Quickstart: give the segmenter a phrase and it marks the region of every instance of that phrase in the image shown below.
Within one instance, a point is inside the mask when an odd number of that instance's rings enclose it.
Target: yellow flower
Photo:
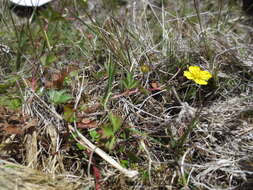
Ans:
[[[189,69],[189,71],[184,71],[184,75],[187,79],[192,80],[196,83],[202,85],[206,85],[209,83],[207,82],[212,76],[212,74],[210,72],[206,71],[202,71],[199,66],[190,66]]]

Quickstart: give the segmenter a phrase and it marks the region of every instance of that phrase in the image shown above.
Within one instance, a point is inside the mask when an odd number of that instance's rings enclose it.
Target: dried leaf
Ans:
[[[76,118],[75,115],[75,110],[70,106],[72,105],[68,105],[64,106],[64,116],[63,117],[66,121],[70,122],[74,122]]]
[[[91,106],[86,108],[84,111],[84,113],[86,113],[87,114],[96,112],[101,106],[101,104],[95,104]]]
[[[87,128],[97,128],[98,126],[97,122],[93,120],[87,119],[83,119],[82,121],[77,123],[77,127],[80,128],[84,129]]]
[[[23,131],[22,130],[19,126],[11,125],[7,124],[3,124],[5,125],[2,130],[4,131],[6,135],[7,135],[18,134],[16,135],[22,134]]]
[[[150,85],[153,89],[159,89],[159,84],[156,82],[151,82]]]

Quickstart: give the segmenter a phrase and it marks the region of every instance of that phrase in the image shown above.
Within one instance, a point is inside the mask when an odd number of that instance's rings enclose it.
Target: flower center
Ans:
[[[200,72],[196,72],[192,73],[194,77],[194,78],[199,79],[201,79],[202,78]]]

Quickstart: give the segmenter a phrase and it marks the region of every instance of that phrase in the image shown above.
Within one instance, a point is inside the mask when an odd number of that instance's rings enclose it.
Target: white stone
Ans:
[[[34,7],[38,7],[50,2],[51,1],[53,0],[10,0],[11,2],[17,5],[21,6]]]

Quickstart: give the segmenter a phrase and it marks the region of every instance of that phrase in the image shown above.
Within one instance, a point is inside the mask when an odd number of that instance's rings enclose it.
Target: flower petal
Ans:
[[[207,81],[199,79],[194,79],[195,82],[200,85],[207,85],[208,84]]]
[[[198,66],[190,66],[189,69],[190,72],[193,73],[199,73],[200,71],[200,67]]]
[[[191,80],[195,78],[194,77],[191,72],[187,71],[184,71],[184,75],[187,79]]]
[[[201,77],[201,79],[206,80],[210,80],[208,79],[212,78],[212,74],[210,72],[206,71],[201,71],[200,75]]]

